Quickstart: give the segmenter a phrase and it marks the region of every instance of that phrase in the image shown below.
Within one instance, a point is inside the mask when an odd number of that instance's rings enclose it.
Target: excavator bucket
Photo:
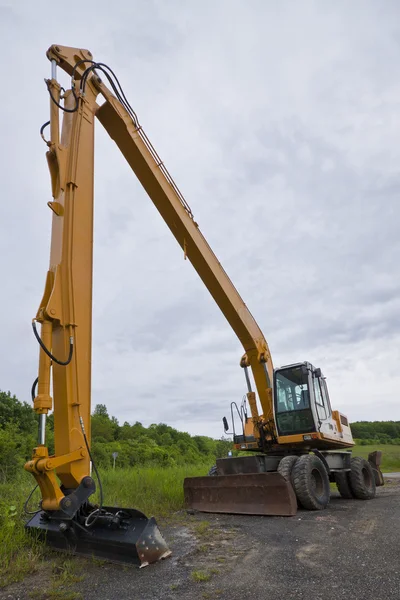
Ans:
[[[275,516],[294,516],[297,511],[297,500],[291,484],[283,476],[276,472],[250,473],[185,478],[184,484],[185,507],[203,512]]]
[[[51,519],[42,511],[36,514],[26,525],[27,529],[42,539],[55,550],[80,555],[94,557],[116,563],[131,564],[143,567],[172,555],[158,528],[156,521],[152,516],[149,520],[143,513],[134,509],[125,509],[110,507],[103,507],[102,514],[92,528],[87,529],[75,520],[69,522]]]

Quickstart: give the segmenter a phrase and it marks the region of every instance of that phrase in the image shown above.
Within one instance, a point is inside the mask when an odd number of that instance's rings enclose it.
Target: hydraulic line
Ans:
[[[35,320],[32,321],[32,326],[34,334],[39,344],[43,350],[47,355],[52,360],[59,365],[63,366],[67,366],[71,361],[73,353],[73,338],[71,335],[69,340],[70,344],[68,357],[66,361],[61,361],[56,358],[46,347],[40,337],[37,331],[36,324]]]

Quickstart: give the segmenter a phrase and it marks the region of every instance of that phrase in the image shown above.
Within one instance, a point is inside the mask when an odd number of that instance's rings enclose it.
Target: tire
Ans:
[[[350,477],[349,472],[345,471],[335,472],[335,482],[338,490],[342,498],[347,499],[353,499],[354,497],[350,484]]]
[[[320,459],[312,453],[300,456],[293,468],[292,476],[294,489],[298,500],[302,507],[309,510],[322,510],[326,508],[330,500],[330,485],[328,475],[324,465]]]
[[[298,456],[289,455],[291,456],[285,456],[280,462],[277,470],[285,479],[293,484],[292,478],[293,468],[298,459]]]
[[[208,473],[208,476],[216,476],[218,475],[217,470],[217,466],[215,465],[213,465],[210,469]]]
[[[355,498],[362,500],[368,500],[374,498],[376,494],[376,486],[374,473],[372,467],[368,461],[360,457],[352,457],[350,465],[351,469],[349,478],[351,490]]]

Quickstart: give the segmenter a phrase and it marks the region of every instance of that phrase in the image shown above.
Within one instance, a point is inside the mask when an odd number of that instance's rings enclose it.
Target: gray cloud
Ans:
[[[333,404],[353,419],[400,418],[397,396],[400,330],[399,281],[400,166],[397,61],[400,36],[398,3],[390,0],[383,5],[370,1],[320,3],[315,1],[268,3],[263,1],[207,0],[200,3],[134,1],[96,2],[96,11],[80,6],[79,19],[65,22],[62,8],[41,2],[0,2],[0,45],[4,56],[3,77],[9,91],[1,99],[3,201],[0,205],[1,275],[5,290],[1,299],[3,350],[0,366],[0,385],[26,400],[37,369],[37,348],[29,326],[41,296],[47,267],[51,220],[46,204],[50,197],[50,185],[39,128],[48,117],[48,98],[42,79],[50,73],[45,51],[52,42],[86,47],[116,72],[145,129],[188,200],[200,227],[265,333],[277,365],[306,359],[321,366],[328,378]],[[165,422],[191,432],[221,436],[220,417],[229,412],[229,402],[241,399],[245,386],[239,363],[241,348],[232,331],[120,154],[99,124],[96,134],[95,265],[93,327],[93,402],[105,402],[120,421]]]

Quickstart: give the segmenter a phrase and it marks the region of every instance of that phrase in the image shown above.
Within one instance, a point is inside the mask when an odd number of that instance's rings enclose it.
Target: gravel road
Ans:
[[[400,600],[400,482],[395,480],[377,491],[377,498],[369,502],[343,500],[334,491],[329,508],[321,512],[299,511],[295,517],[288,518],[254,517],[197,514],[192,516],[182,514],[178,523],[160,526],[173,552],[173,556],[160,563],[141,569],[81,560],[76,561],[77,582],[55,596],[45,595],[46,572],[39,573],[0,592],[0,600],[25,600],[54,598],[82,598],[86,600],[196,600],[200,599],[237,600],[273,599],[281,597],[288,599],[337,600],[343,598],[354,600]],[[82,596],[73,596],[76,591]]]

